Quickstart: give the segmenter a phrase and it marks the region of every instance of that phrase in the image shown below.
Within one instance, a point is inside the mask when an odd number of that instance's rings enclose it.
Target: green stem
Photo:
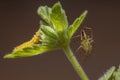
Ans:
[[[67,57],[73,66],[75,70],[76,70],[78,74],[81,78],[83,80],[89,80],[89,79],[83,70],[81,66],[74,55],[69,46],[69,45],[65,47],[64,46],[64,50],[65,52]]]

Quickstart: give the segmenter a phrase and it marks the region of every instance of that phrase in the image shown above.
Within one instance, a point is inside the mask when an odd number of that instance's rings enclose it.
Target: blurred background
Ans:
[[[32,35],[36,32],[39,27],[39,21],[42,19],[38,16],[37,11],[38,7],[42,5],[47,5],[51,7],[52,5],[58,1],[58,0],[5,0],[1,0],[0,3],[0,80],[80,80],[79,76],[77,74],[74,70],[71,64],[66,57],[63,51],[61,50],[53,51],[40,55],[26,58],[12,59],[3,59],[4,55],[11,52],[14,47],[30,39],[31,39]],[[96,80],[108,69],[112,66],[118,66],[120,63],[120,11],[120,7],[119,0],[88,0],[59,0],[64,8],[68,17],[69,23],[70,25],[84,10],[88,10],[88,14],[81,27],[86,26],[91,27],[93,28],[94,38],[94,45],[93,50],[91,54],[92,54],[82,65],[82,66],[87,74],[91,80]],[[78,47],[80,43],[78,39],[75,39],[71,41],[71,48],[74,50]],[[82,52],[79,51],[76,55],[79,62],[82,62],[82,58],[84,58],[85,57]],[[79,34],[79,29],[76,34],[76,35]]]

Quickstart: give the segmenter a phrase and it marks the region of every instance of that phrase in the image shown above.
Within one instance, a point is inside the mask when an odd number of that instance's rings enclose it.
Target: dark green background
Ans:
[[[67,59],[65,55],[62,50],[48,52],[44,54],[27,58],[13,59],[3,59],[3,56],[8,53],[11,52],[14,47],[30,39],[35,32],[39,27],[39,22],[41,18],[37,15],[37,8],[42,5],[46,5],[51,6],[58,0],[0,0],[0,80],[80,80],[79,76],[77,74],[74,70],[70,63]],[[88,26],[93,28],[94,36],[94,47],[92,53],[92,54],[87,61],[83,64],[82,65],[86,73],[87,73],[91,80],[97,80],[97,78],[103,74],[107,69],[114,65],[117,66],[120,64],[120,4],[119,0],[88,0],[60,0],[61,3],[66,11],[67,17],[68,15],[69,24],[71,24],[75,18],[79,16],[84,10],[88,10],[88,14],[86,19],[82,25],[82,27],[84,26]],[[76,39],[71,42],[71,47],[72,47],[74,51],[79,45],[78,39]],[[80,62],[82,62],[82,58],[84,57],[83,53],[79,54],[80,52],[77,54],[75,54]]]

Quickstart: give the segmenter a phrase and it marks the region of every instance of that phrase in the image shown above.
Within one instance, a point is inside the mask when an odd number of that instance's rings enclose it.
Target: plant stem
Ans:
[[[83,80],[89,80],[89,79],[85,73],[81,66],[74,55],[69,46],[70,45],[66,46],[65,45],[64,50],[65,52],[67,57],[76,71],[81,78]]]

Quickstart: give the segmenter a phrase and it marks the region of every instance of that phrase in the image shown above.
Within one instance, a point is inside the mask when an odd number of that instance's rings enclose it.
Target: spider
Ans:
[[[85,27],[85,29],[82,29],[80,35],[79,35],[81,39],[81,43],[79,47],[77,48],[76,52],[80,49],[82,49],[82,52],[83,50],[86,55],[87,55],[91,53],[93,45],[92,42],[93,44],[93,36],[92,29],[88,27]],[[89,33],[88,35],[87,30],[91,32]]]

